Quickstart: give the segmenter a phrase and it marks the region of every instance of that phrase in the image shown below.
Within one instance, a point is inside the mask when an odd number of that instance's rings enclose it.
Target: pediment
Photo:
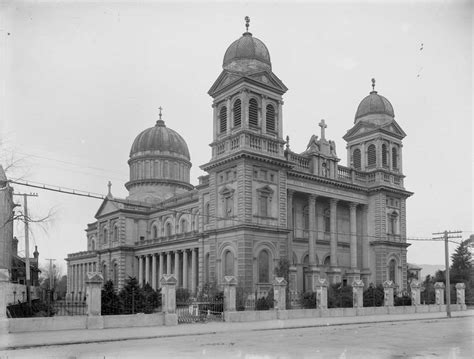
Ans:
[[[105,198],[102,203],[97,212],[94,218],[98,218],[121,209],[122,208],[123,208],[121,204],[115,201],[110,200],[109,198]]]
[[[371,123],[363,122],[359,122],[355,125],[343,136],[344,140],[348,141],[353,138],[362,136],[370,134],[376,132],[384,132],[389,134],[397,138],[402,139],[407,136],[405,133],[394,119],[388,123],[380,126]]]
[[[242,78],[242,76],[238,76],[237,74],[229,72],[224,70],[221,73],[209,90],[208,93],[211,96],[216,93]]]
[[[395,120],[393,120],[393,121],[383,126],[382,127],[383,130],[391,133],[397,136],[402,138],[406,137],[406,134],[401,128]]]
[[[253,80],[258,82],[267,86],[269,86],[280,91],[286,92],[288,90],[281,80],[274,74],[270,72],[266,71],[262,71],[257,73],[251,74],[247,76],[246,77]]]

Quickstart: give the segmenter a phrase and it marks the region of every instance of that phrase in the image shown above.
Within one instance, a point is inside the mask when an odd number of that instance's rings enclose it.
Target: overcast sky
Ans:
[[[166,125],[181,134],[189,146],[192,164],[191,178],[194,185],[202,173],[198,166],[209,161],[212,136],[212,107],[207,92],[222,70],[222,61],[226,48],[245,31],[244,16],[251,16],[250,31],[269,47],[274,73],[290,88],[284,97],[284,134],[290,136],[291,149],[302,152],[312,133],[319,135],[318,123],[323,117],[328,125],[326,137],[335,140],[342,165],[347,165],[344,135],[352,126],[357,105],[371,91],[370,78],[377,78],[376,90],[393,104],[397,121],[407,134],[404,141],[403,160],[406,189],[415,193],[407,202],[408,237],[430,238],[432,232],[448,229],[464,231],[465,239],[473,232],[472,61],[472,7],[469,1],[419,2],[414,1],[368,2],[238,2],[226,3],[134,1],[85,3],[69,1],[2,1],[0,17],[0,140],[3,165],[12,157],[22,160],[10,176],[22,176],[27,180],[106,194],[108,179],[113,182],[112,193],[119,198],[128,195],[124,185],[128,178],[128,157],[131,144],[138,133],[154,125],[161,105]],[[30,198],[29,209],[33,216],[41,217],[53,208],[55,216],[43,229],[34,224],[31,247],[37,244],[42,259],[55,257],[60,265],[68,253],[86,250],[85,227],[92,221],[101,201],[38,190],[39,198]],[[409,263],[444,264],[443,244],[412,241],[408,251]],[[23,244],[23,229],[17,224],[15,233]],[[16,192],[31,192],[30,188],[15,186]]]

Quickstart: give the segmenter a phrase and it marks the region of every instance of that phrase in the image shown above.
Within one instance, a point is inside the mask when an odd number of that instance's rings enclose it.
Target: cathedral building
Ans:
[[[87,251],[68,254],[68,293],[84,293],[86,272],[99,271],[121,289],[129,275],[157,289],[162,274],[171,273],[176,276],[179,286],[195,292],[207,282],[223,283],[224,276],[235,275],[239,284],[250,292],[265,292],[270,286],[280,259],[288,259],[290,263],[290,290],[295,291],[311,291],[316,278],[323,277],[334,283],[351,283],[355,279],[362,279],[366,285],[392,279],[402,291],[407,286],[406,199],[413,194],[405,190],[402,157],[402,141],[406,134],[395,120],[394,109],[389,101],[374,90],[376,80],[372,80],[372,90],[359,104],[350,128],[345,135],[348,163],[343,167],[336,152],[335,142],[327,138],[325,120],[320,121],[320,134],[311,136],[306,149],[301,153],[293,151],[283,133],[283,96],[288,89],[273,71],[269,52],[264,43],[249,32],[248,30],[228,47],[224,55],[222,70],[208,92],[212,99],[212,153],[209,161],[199,167],[208,174],[200,177],[197,186],[190,183],[190,152],[184,139],[174,130],[166,126],[161,115],[155,125],[141,132],[132,144],[129,161],[130,179],[125,185],[130,195],[126,198],[115,198],[110,191],[95,215],[96,221],[87,226]]]

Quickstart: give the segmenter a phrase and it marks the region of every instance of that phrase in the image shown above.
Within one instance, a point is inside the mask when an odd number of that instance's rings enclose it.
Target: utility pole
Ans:
[[[433,235],[442,235],[442,237],[434,237],[435,240],[444,239],[445,245],[445,269],[446,291],[446,305],[447,317],[451,318],[451,311],[450,306],[451,302],[450,289],[450,284],[449,261],[449,256],[448,239],[461,238],[463,237],[460,235],[463,231],[449,231],[445,230],[444,232],[433,233]]]
[[[54,285],[55,274],[54,276],[53,273],[53,266],[52,262],[56,260],[57,259],[52,259],[48,258],[45,260],[49,260],[50,263],[49,268],[50,268],[49,271],[50,275],[48,276],[50,277],[49,280],[50,284],[49,287],[52,292]]]
[[[27,202],[27,197],[38,197],[38,193],[32,193],[28,194],[24,193],[25,194],[13,194],[15,195],[19,195],[23,196],[24,202],[24,211],[23,215],[25,232],[25,266],[26,284],[27,300],[30,307],[31,305],[31,301],[30,288],[31,284],[30,271],[29,244],[29,227],[28,222],[29,222]]]

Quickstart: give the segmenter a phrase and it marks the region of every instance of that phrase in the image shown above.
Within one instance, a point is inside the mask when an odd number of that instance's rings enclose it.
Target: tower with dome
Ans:
[[[331,283],[349,284],[360,278],[366,286],[392,280],[402,291],[407,285],[406,199],[413,194],[405,189],[402,163],[402,142],[405,134],[395,119],[394,109],[390,102],[376,91],[374,78],[371,92],[359,103],[352,126],[343,137],[347,144],[347,165],[341,165],[334,142],[327,135],[328,124],[323,120],[319,121],[320,133],[309,135],[307,147],[296,149],[283,134],[283,96],[288,89],[273,70],[269,51],[263,42],[249,33],[247,17],[245,32],[226,49],[220,73],[208,92],[212,99],[212,141],[209,161],[199,167],[206,173],[194,186],[190,181],[191,158],[187,144],[177,131],[166,126],[161,114],[155,124],[138,135],[132,144],[129,161],[130,179],[125,185],[130,194],[125,198],[116,198],[110,191],[95,215],[95,221],[87,225],[87,246],[86,251],[68,254],[68,293],[72,296],[84,295],[86,273],[99,271],[120,290],[129,276],[136,277],[141,285],[147,283],[158,289],[162,274],[174,274],[180,286],[196,293],[208,283],[222,284],[225,276],[236,276],[239,285],[248,296],[266,296],[281,260],[289,261],[290,292],[310,292],[319,278],[326,278]]]

